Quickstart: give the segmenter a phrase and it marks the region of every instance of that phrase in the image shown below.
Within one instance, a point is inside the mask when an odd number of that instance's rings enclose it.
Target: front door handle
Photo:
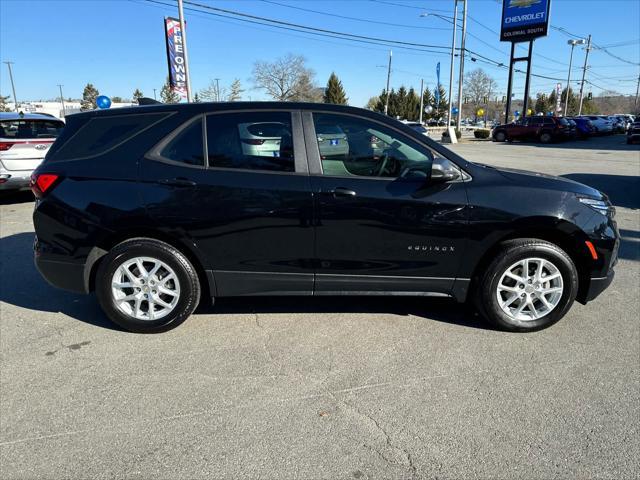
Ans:
[[[357,195],[355,191],[341,187],[337,187],[330,193],[332,193],[334,197],[354,197]]]
[[[160,183],[164,185],[180,187],[185,187],[196,186],[196,182],[189,180],[185,178],[172,178],[170,179],[162,179],[158,181]]]

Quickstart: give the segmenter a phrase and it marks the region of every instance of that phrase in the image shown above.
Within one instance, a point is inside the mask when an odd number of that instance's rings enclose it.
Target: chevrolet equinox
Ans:
[[[395,119],[362,109],[324,104],[235,102],[210,104],[150,105],[69,115],[67,124],[32,177],[35,205],[35,262],[42,276],[54,286],[80,293],[94,292],[107,316],[123,328],[137,332],[159,332],[173,328],[190,316],[202,298],[266,295],[402,295],[450,297],[461,303],[470,299],[485,318],[500,329],[526,332],[547,327],[565,316],[575,299],[586,304],[611,284],[619,243],[615,211],[606,195],[583,184],[551,176],[472,163]]]

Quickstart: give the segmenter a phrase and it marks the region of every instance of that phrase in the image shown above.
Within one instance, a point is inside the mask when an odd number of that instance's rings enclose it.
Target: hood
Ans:
[[[542,188],[568,192],[597,199],[607,199],[606,195],[594,188],[567,178],[523,170],[507,168],[499,168],[483,165],[493,170],[508,180],[526,187],[533,188]]]

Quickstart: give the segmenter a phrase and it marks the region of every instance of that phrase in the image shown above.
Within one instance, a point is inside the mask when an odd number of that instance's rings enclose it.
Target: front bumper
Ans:
[[[582,303],[586,303],[593,300],[599,296],[605,289],[607,289],[614,279],[615,273],[613,269],[611,269],[606,277],[598,278],[591,278],[590,280],[589,287],[583,299],[579,299]]]

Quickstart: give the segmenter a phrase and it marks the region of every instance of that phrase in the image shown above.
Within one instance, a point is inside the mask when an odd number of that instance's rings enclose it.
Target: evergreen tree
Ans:
[[[405,107],[404,118],[410,121],[414,121],[418,120],[420,100],[413,87],[411,87],[408,92],[406,100]]]
[[[161,90],[160,95],[161,101],[166,104],[172,104],[179,103],[181,99],[180,95],[171,89],[168,76],[167,79]]]
[[[550,100],[547,95],[538,93],[536,100],[532,108],[535,114],[541,113],[545,116],[551,109]]]
[[[85,111],[92,110],[97,108],[96,99],[99,95],[99,91],[89,82],[85,87],[83,93],[81,103],[81,111]]]
[[[400,111],[399,98],[398,93],[392,88],[389,93],[388,106],[388,116],[394,117],[400,115]]]
[[[231,85],[230,84],[229,93],[227,97],[227,101],[237,101],[241,99],[241,95],[244,90],[241,88],[241,84],[239,79],[235,78]]]
[[[396,100],[394,103],[394,111],[392,115],[394,117],[406,118],[405,116],[407,105],[407,91],[403,84],[399,89],[396,95]]]
[[[377,98],[377,102],[374,111],[381,113],[384,113],[384,109],[387,98],[387,93],[385,89],[383,89],[381,93]]]
[[[196,92],[193,98],[193,102],[196,103],[201,103],[201,102],[198,92]]]
[[[550,110],[554,115],[558,112],[556,112],[557,96],[555,89],[553,89],[548,98],[549,100],[549,109],[545,112],[545,116]]]
[[[438,119],[442,118],[446,120],[446,117],[448,113],[448,109],[449,105],[445,89],[442,85],[437,86],[439,87],[434,87],[434,97],[435,96],[436,89],[439,93],[439,102],[436,103],[434,98],[434,111],[432,117]]]
[[[434,99],[431,92],[428,88],[425,88],[424,92],[423,93],[423,109],[424,109],[428,106],[430,106],[435,109],[434,103]],[[425,120],[433,117],[433,110],[431,113],[427,113],[423,110],[423,120]],[[418,113],[418,119],[419,117],[419,111]]]
[[[561,95],[562,101],[563,111],[564,113],[564,105],[568,102],[567,115],[573,115],[577,114],[578,110],[578,105],[579,101],[574,94],[573,89],[569,88],[569,89],[565,88],[562,92],[562,97]],[[566,99],[568,94],[568,100]]]
[[[143,92],[136,88],[133,94],[133,101],[134,103],[138,103],[139,99],[144,97],[144,96]]]
[[[123,97],[115,96],[110,98],[113,103],[122,103],[124,102],[122,98]]]
[[[0,112],[9,112],[10,110],[7,105],[7,103],[10,97],[8,96],[4,96],[0,95]]]
[[[326,88],[323,97],[323,102],[326,103],[342,105],[347,105],[348,101],[342,83],[334,72],[332,72],[328,80]]]

